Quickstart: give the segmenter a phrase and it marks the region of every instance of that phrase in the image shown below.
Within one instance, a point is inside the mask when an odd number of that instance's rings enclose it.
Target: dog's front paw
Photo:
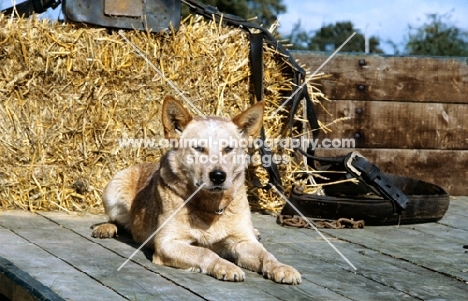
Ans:
[[[301,283],[302,279],[300,273],[294,268],[288,265],[277,262],[265,265],[265,269],[263,271],[263,276],[276,282],[279,283],[296,285]]]
[[[115,236],[117,236],[117,227],[115,224],[109,223],[103,223],[105,224],[96,225],[93,229],[92,233],[92,237],[99,238],[111,238]]]
[[[220,258],[214,261],[209,267],[207,273],[212,276],[220,280],[237,282],[244,281],[245,275],[244,271],[239,267],[232,263],[224,259]]]

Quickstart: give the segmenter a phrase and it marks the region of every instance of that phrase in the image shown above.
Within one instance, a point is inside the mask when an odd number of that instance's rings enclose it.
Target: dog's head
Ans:
[[[197,187],[205,183],[204,189],[217,193],[230,189],[234,181],[240,181],[243,186],[244,172],[248,160],[245,149],[251,141],[257,137],[261,128],[263,120],[263,111],[264,107],[262,102],[257,103],[231,120],[220,117],[192,117],[188,111],[177,101],[168,95],[163,102],[162,120],[166,139],[170,139],[175,155],[173,164],[180,173],[184,173]]]

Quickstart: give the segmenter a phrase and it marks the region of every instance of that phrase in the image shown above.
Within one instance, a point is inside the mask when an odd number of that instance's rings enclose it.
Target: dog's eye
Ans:
[[[227,154],[233,151],[234,148],[232,147],[226,147],[224,150],[225,154]]]
[[[197,151],[201,153],[204,153],[205,149],[204,147],[198,146],[194,146],[193,148]]]

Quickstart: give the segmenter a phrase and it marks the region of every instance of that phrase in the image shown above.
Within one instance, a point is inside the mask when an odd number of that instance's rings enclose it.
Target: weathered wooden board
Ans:
[[[416,101],[446,103],[468,103],[468,69],[467,58],[439,57],[435,58],[427,57],[395,57],[359,54],[338,54],[320,70],[332,76],[322,80],[323,92],[331,99],[368,100],[387,100]],[[293,52],[293,56],[302,63],[308,66],[313,72],[328,58],[329,54],[306,52]],[[364,65],[360,65],[360,60],[364,60]]]
[[[374,246],[379,245],[378,250],[383,254],[398,258],[402,258],[411,263],[435,272],[445,275],[451,275],[454,279],[458,279],[462,281],[460,286],[447,287],[446,289],[454,289],[458,287],[463,289],[467,288],[468,275],[466,269],[466,264],[459,264],[466,261],[466,254],[463,246],[466,245],[466,239],[468,236],[468,229],[460,228],[460,223],[455,227],[444,225],[443,219],[441,223],[431,224],[423,224],[415,226],[385,227],[373,227],[369,229],[373,234],[364,236],[354,231],[335,231],[323,230],[337,238],[352,242],[358,243],[365,247]],[[426,257],[421,253],[422,249],[427,252]],[[429,283],[424,280],[426,285],[430,287]]]
[[[220,282],[210,277],[167,267],[156,266],[151,261],[152,252],[139,252],[134,259],[147,269],[170,279],[179,285],[186,288],[190,288],[193,292],[210,300],[219,300],[225,297],[231,300],[245,300],[246,296],[254,300],[270,300],[275,297],[281,300],[348,300],[328,289],[309,281],[309,277],[303,273],[304,281],[304,285],[296,286],[279,286],[265,279],[253,272],[246,271],[247,280],[244,282],[246,286],[239,287],[237,283]],[[114,240],[98,240],[90,237],[89,225],[107,220],[102,216],[86,216],[96,218],[86,223],[81,220],[70,219],[70,215],[53,213],[41,213],[41,215],[48,217],[62,226],[71,230],[87,238],[94,243],[110,248],[117,253],[128,257],[139,245],[132,243],[130,239],[126,236],[119,237],[119,240],[123,239],[124,243]],[[296,251],[291,252],[289,245],[292,241],[289,239],[281,243],[281,247],[275,254],[276,257],[284,262],[293,264],[298,260]],[[275,235],[288,238],[288,229],[279,227],[274,224],[274,218],[270,216],[261,216],[255,215],[256,218],[262,218],[262,223],[269,223],[274,226],[276,230],[281,232],[269,231],[270,235],[263,233],[265,240],[269,238],[272,239]],[[316,238],[305,238],[311,245],[318,241]],[[123,262],[123,258],[120,263],[116,262],[115,267]],[[262,227],[258,228],[263,232]],[[125,272],[126,268],[120,271]]]
[[[468,234],[468,220],[463,212],[468,212],[468,197],[453,199],[446,217],[438,223],[392,227],[367,227],[362,230],[324,230],[334,245],[359,269],[355,272],[314,230],[283,227],[276,224],[273,216],[253,214],[254,225],[262,232],[262,242],[277,258],[298,268],[303,276],[303,283],[298,286],[278,285],[253,272],[246,272],[248,278],[242,283],[226,283],[201,274],[151,264],[151,252],[141,251],[120,271],[116,270],[137,247],[127,236],[121,234],[118,239],[107,239],[101,240],[90,237],[90,225],[107,220],[105,216],[81,215],[69,215],[57,212],[36,214],[17,211],[0,212],[0,256],[7,258],[68,300],[91,300],[98,296],[111,300],[183,300],[273,300],[462,300],[468,293],[468,275],[464,270],[464,251],[462,247]]]
[[[433,183],[442,187],[453,195],[463,195],[467,193],[466,180],[468,177],[468,151],[449,151],[427,150],[377,149],[372,149],[358,148],[357,150],[371,162],[378,166],[382,171],[418,179]],[[344,155],[353,150],[349,149],[322,149],[316,151],[318,156],[337,156]]]
[[[411,149],[468,150],[468,104],[432,103],[369,101],[336,100],[324,103],[326,110],[316,105],[318,118],[324,125],[329,124],[338,118],[346,117],[350,119],[335,123],[330,126],[332,132],[326,133],[321,132],[320,138],[355,139],[356,147],[363,148],[390,148]]]
[[[26,271],[44,285],[51,288],[63,297],[72,299],[79,295],[82,300],[94,300],[95,296],[101,296],[105,300],[126,300],[110,288],[102,285],[97,287],[94,280],[84,273],[59,258],[50,255],[48,251],[38,246],[34,243],[23,238],[14,231],[0,227],[0,240],[1,244],[0,251],[0,256],[4,257],[23,270]],[[27,223],[32,221],[30,214],[26,215],[19,213],[17,216],[17,222]],[[2,220],[0,224],[4,226],[3,222],[5,218],[2,214]],[[83,289],[87,287],[93,287],[93,290]],[[43,231],[48,231],[44,228]]]
[[[321,106],[316,106],[318,118],[323,124],[328,125],[331,132],[321,132],[318,138],[353,140],[354,146],[360,150],[382,169],[388,172],[414,177],[440,184],[452,195],[468,195],[468,187],[462,179],[466,178],[468,139],[468,106],[468,58],[438,57],[400,57],[358,54],[337,54],[320,70],[329,76],[317,81],[321,84],[320,90],[332,101],[323,101]],[[312,52],[294,52],[293,56],[314,72],[331,54]],[[328,155],[345,153],[350,150],[325,150]],[[331,124],[335,119],[344,117],[349,119]]]
[[[90,287],[95,287],[96,283],[89,283],[94,279],[98,279],[100,287],[108,293],[112,293],[116,298],[135,298],[139,300],[149,298],[157,294],[161,300],[173,300],[179,298],[194,298],[194,295],[181,288],[174,287],[168,290],[168,286],[172,283],[164,278],[149,272],[144,268],[132,262],[128,263],[128,270],[124,273],[118,273],[113,264],[118,261],[123,261],[122,257],[112,252],[105,252],[105,256],[99,256],[95,254],[102,254],[102,248],[88,242],[85,238],[77,236],[69,230],[62,228],[46,219],[34,219],[34,223],[26,223],[31,217],[13,220],[2,217],[2,225],[8,228],[14,228],[16,234],[31,242],[36,246],[49,254],[38,254],[36,262],[31,262],[30,258],[23,252],[24,257],[43,273],[52,274],[59,273],[53,276],[58,282],[69,281],[64,287],[73,287],[80,282],[79,278],[84,278]],[[57,292],[73,299],[81,295],[80,291],[86,291],[91,295],[89,300],[93,300],[92,296],[99,295],[86,290],[86,286],[78,290],[64,292],[62,287]],[[71,267],[78,276],[76,280],[67,276],[68,271],[62,270],[63,266]],[[59,264],[49,264],[46,259],[55,261]],[[138,279],[138,283],[131,283],[128,279]],[[18,254],[23,253],[19,249]],[[17,264],[17,261],[9,259]],[[113,288],[118,286],[118,290]]]
[[[350,286],[344,286],[339,273],[331,271],[331,269],[323,268],[323,264],[309,273],[315,273],[317,281],[331,290],[338,292],[354,300],[359,300],[360,296],[365,300],[400,300],[408,298],[413,298],[421,300],[427,300],[439,297],[444,300],[461,298],[466,292],[466,284],[453,278],[449,279],[441,277],[424,266],[404,261],[406,257],[395,258],[393,253],[384,253],[379,250],[373,250],[370,244],[362,245],[357,238],[351,242],[361,246],[350,249],[347,244],[340,243],[341,239],[331,240],[358,269],[356,273],[349,272],[343,267],[342,273],[351,274]],[[326,259],[325,263],[341,268],[342,264],[324,242],[321,249],[317,254],[318,257]],[[384,242],[374,242],[373,246],[380,244],[398,244],[394,237],[385,240],[385,234],[383,238]],[[333,230],[327,230],[323,232],[332,232],[331,236],[342,237],[346,236],[339,231]],[[300,243],[291,247],[299,249],[309,247],[304,243]],[[364,235],[358,231],[353,231],[355,237]],[[309,265],[305,265],[302,270],[313,269]],[[420,256],[422,250],[428,250],[422,248],[417,252]],[[377,291],[373,289],[376,285],[381,289]]]
[[[107,217],[101,216],[91,216],[72,218],[66,214],[46,213],[39,219],[35,216],[29,215],[29,223],[25,223],[25,215],[20,211],[20,218],[13,218],[8,213],[1,213],[0,225],[8,229],[13,229],[16,234],[26,238],[55,258],[64,262],[90,278],[96,280],[95,284],[89,286],[91,292],[94,286],[104,286],[110,288],[124,298],[131,300],[161,299],[166,300],[195,300],[199,298],[206,300],[244,300],[248,297],[257,300],[270,300],[276,297],[282,300],[347,300],[339,295],[306,280],[303,286],[285,286],[277,285],[255,273],[246,271],[247,279],[243,284],[218,281],[211,277],[195,273],[151,264],[151,252],[139,252],[121,271],[117,271],[118,267],[139,247],[125,236],[119,239],[101,240],[90,237],[90,225],[105,221]],[[74,295],[66,295],[72,300],[82,300]],[[284,259],[280,254],[276,254],[278,258]]]

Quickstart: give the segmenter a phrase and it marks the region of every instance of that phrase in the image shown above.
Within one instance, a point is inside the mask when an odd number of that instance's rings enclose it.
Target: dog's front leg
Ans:
[[[245,277],[244,271],[233,263],[221,258],[214,252],[206,248],[192,245],[186,242],[171,241],[170,243],[160,247],[156,246],[156,251],[153,256],[153,263],[163,265],[199,272],[210,275],[220,280],[231,281],[243,281]]]
[[[235,244],[233,247],[233,254],[237,264],[242,267],[257,272],[261,272],[263,276],[278,283],[293,284],[297,284],[301,283],[301,275],[297,270],[290,266],[280,262],[270,253],[264,248],[262,244],[256,241],[246,241]]]

